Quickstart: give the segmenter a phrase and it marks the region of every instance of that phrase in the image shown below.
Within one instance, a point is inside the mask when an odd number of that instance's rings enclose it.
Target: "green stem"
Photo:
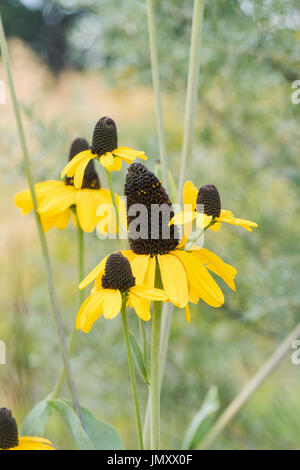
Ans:
[[[84,277],[84,233],[80,226],[78,217],[75,211],[75,213],[77,224],[77,254],[78,280],[78,284],[82,281]],[[51,397],[54,398],[58,396],[61,390],[65,377],[65,370],[62,366],[59,377],[55,386],[51,394]],[[68,350],[69,358],[72,355],[77,335],[76,328],[74,326],[69,344]],[[84,299],[84,289],[78,291],[78,309],[79,309]]]
[[[143,348],[144,363],[148,375],[149,369],[148,350],[147,343],[147,339],[145,330],[144,321],[143,320],[139,318],[139,323],[142,340]]]
[[[157,47],[156,33],[154,13],[153,0],[147,0],[147,9],[148,23],[149,37],[151,61],[152,79],[155,98],[155,105],[159,146],[160,159],[162,167],[163,180],[166,190],[168,187],[167,156],[165,136],[162,107],[161,88],[160,84],[159,67]]]
[[[189,65],[187,94],[185,110],[184,133],[182,155],[181,166],[179,180],[179,189],[178,194],[181,199],[181,196],[185,177],[188,158],[191,154],[194,133],[195,113],[197,98],[198,81],[200,61],[200,48],[204,7],[204,0],[194,0],[193,20],[192,27],[191,41]],[[173,311],[173,304],[165,304],[163,308],[163,314],[161,336],[160,356],[161,366],[161,383],[163,378],[169,339],[170,329]],[[149,429],[150,401],[148,398],[144,427],[144,438],[146,443]]]
[[[151,450],[158,450],[160,447],[160,366],[160,347],[161,327],[162,303],[158,301],[153,302],[152,326],[151,349],[150,387],[150,401],[151,405],[150,422],[151,446]],[[160,288],[162,287],[162,283],[160,273],[158,262],[156,262],[155,287]]]
[[[189,64],[188,80],[185,111],[183,144],[179,185],[179,192],[180,198],[182,193],[188,160],[192,154],[194,128],[197,100],[198,86],[200,63],[201,39],[204,8],[205,0],[194,0],[193,20],[192,25],[191,42]]]
[[[44,260],[50,297],[52,309],[56,325],[60,346],[62,356],[67,376],[67,380],[74,407],[80,419],[83,426],[84,426],[77,393],[72,373],[64,333],[63,326],[56,293],[48,248],[40,217],[37,208],[37,200],[31,172],[29,156],[19,105],[16,94],[12,75],[6,40],[2,22],[2,18],[0,13],[0,42],[2,55],[5,68],[13,106],[20,142],[22,148],[26,175],[28,182],[32,198],[35,217],[37,225],[42,254]]]
[[[107,169],[106,171],[107,179],[111,196],[112,201],[116,218],[116,228],[118,229],[119,237],[120,235],[121,226],[120,221],[120,216],[118,207],[115,195],[113,188],[111,173]],[[121,242],[122,249],[125,249],[125,240],[122,238],[120,238]]]
[[[138,440],[139,449],[143,451],[143,439],[141,421],[140,412],[136,387],[135,375],[132,361],[130,344],[127,320],[126,307],[126,299],[123,299],[122,307],[121,312],[123,326],[126,348],[127,352],[129,372],[131,381],[135,409],[136,417],[137,428]]]

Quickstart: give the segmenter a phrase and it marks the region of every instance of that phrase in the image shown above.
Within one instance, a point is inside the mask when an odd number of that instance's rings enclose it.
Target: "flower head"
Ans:
[[[107,220],[107,224],[101,224],[100,229],[102,233],[113,230],[111,227],[115,227],[114,221],[115,215],[112,209],[112,204],[111,195],[109,190],[101,187],[101,183],[94,166],[94,162],[91,159],[84,170],[82,185],[81,189],[74,188],[74,177],[65,175],[64,181],[50,180],[35,184],[38,206],[38,211],[40,215],[44,231],[46,231],[55,226],[59,229],[64,229],[68,226],[71,215],[73,216],[74,226],[78,221],[83,231],[90,232],[94,230],[97,223],[104,219]],[[14,198],[16,206],[21,209],[23,216],[33,210],[33,204],[30,191],[26,190],[18,193]],[[69,154],[69,161],[72,161],[75,155],[89,148],[88,142],[82,138],[77,138],[71,143]],[[117,194],[115,194],[119,208],[122,203]],[[97,210],[100,205],[104,210],[98,214]]]
[[[138,163],[133,163],[128,169],[124,191],[127,202],[128,235],[130,247],[134,253],[139,254],[153,255],[168,253],[177,247],[179,241],[179,236],[176,226],[169,227],[169,221],[174,215],[172,204],[166,191],[156,176],[143,165]],[[131,215],[131,207],[140,204],[145,208],[145,217],[142,221],[147,236],[133,236],[133,231],[135,228],[131,223],[137,218],[135,214]],[[158,212],[154,213],[155,209]],[[153,235],[155,232],[155,239]]]
[[[180,225],[184,225],[184,239],[186,243],[188,237],[187,235],[190,231],[192,221],[196,219],[196,224],[204,228],[208,228],[215,231],[219,230],[222,222],[240,226],[249,231],[252,231],[252,228],[257,227],[257,223],[244,219],[236,218],[231,211],[221,209],[221,199],[218,190],[214,185],[210,184],[200,187],[199,192],[197,190],[191,181],[187,181],[184,186],[183,191],[183,205],[188,208],[175,215],[171,221],[171,224]]]
[[[85,149],[77,154],[65,167],[61,174],[62,179],[66,176],[70,178],[74,177],[74,185],[77,189],[82,187],[84,171],[90,160],[96,158],[105,167],[107,171],[119,171],[122,166],[122,160],[130,164],[138,157],[145,160],[147,159],[143,151],[137,151],[127,147],[118,147],[118,141],[117,128],[114,120],[108,117],[103,117],[98,120],[95,126],[92,139],[92,145],[90,149]]]
[[[137,284],[152,288],[157,284],[156,279],[157,265],[158,265],[164,291],[171,302],[179,308],[185,308],[188,322],[190,318],[188,302],[197,303],[201,299],[211,306],[220,307],[224,302],[224,294],[210,273],[209,270],[223,279],[231,289],[235,290],[234,278],[236,274],[235,268],[226,263],[213,253],[203,248],[193,247],[187,251],[182,250],[185,245],[180,242],[177,230],[169,226],[170,220],[173,216],[173,208],[167,193],[156,176],[141,164],[134,163],[128,169],[125,187],[125,196],[127,196],[128,224],[129,241],[131,250],[124,250],[120,252],[130,261],[132,272]],[[145,216],[140,223],[146,225],[145,237],[135,233],[131,225],[135,219],[135,215],[130,212],[135,204],[141,204],[146,208]],[[96,286],[100,284],[106,261],[105,257],[80,284],[81,289],[94,280]],[[162,216],[152,211],[153,205],[163,207]],[[154,237],[150,227],[156,229]]]
[[[41,438],[37,437],[21,437],[19,436],[17,423],[10,410],[4,407],[0,408],[0,450],[53,450],[53,446],[51,442],[46,439]]]
[[[150,304],[152,300],[167,301],[168,297],[162,290],[141,285],[136,284],[136,280],[132,273],[130,262],[121,252],[115,252],[110,255],[101,262],[101,268],[97,271],[97,275],[90,280],[90,275],[78,286],[82,288],[91,282],[95,279],[95,285],[89,296],[82,304],[76,318],[76,328],[88,333],[96,320],[103,314],[106,319],[112,319],[116,317],[120,311],[122,306],[122,302],[124,302],[135,310],[138,316],[142,319],[146,321],[150,320]]]

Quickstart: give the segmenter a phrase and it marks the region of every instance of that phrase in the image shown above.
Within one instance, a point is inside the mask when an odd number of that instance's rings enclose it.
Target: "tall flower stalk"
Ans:
[[[163,118],[162,105],[161,91],[159,71],[159,65],[157,47],[156,33],[154,13],[153,0],[147,0],[147,10],[148,24],[149,38],[151,62],[152,78],[153,87],[155,99],[155,107],[157,124],[157,128],[159,144],[159,151],[162,168],[163,180],[165,187],[168,188],[167,156],[165,134]]]
[[[127,318],[126,307],[126,297],[122,303],[121,314],[126,347],[128,362],[129,372],[132,386],[132,390],[135,409],[136,416],[137,430],[139,450],[143,450],[144,446],[143,441],[143,437],[141,420],[140,411],[137,392],[135,376],[132,359],[131,352],[129,337]]]
[[[151,450],[158,450],[160,447],[160,348],[161,326],[162,306],[162,302],[154,302],[153,305],[152,326],[151,347],[151,357],[150,380],[150,422],[151,444]],[[158,288],[162,288],[162,283],[160,273],[160,269],[158,265],[158,261],[156,261],[155,286]]]
[[[77,227],[76,229],[77,233],[77,258],[78,280],[78,284],[83,280],[84,276],[84,232],[81,227],[76,213],[76,217]],[[54,398],[58,396],[65,378],[65,368],[62,368],[59,377],[52,393],[50,397]],[[69,344],[68,351],[69,357],[71,357],[73,352],[76,338],[76,329],[74,325],[71,337]],[[84,299],[84,290],[78,290],[78,309],[82,303]]]
[[[29,156],[19,105],[15,90],[11,69],[6,40],[1,15],[0,13],[0,42],[2,55],[14,111],[20,142],[22,149],[24,161],[25,171],[31,193],[41,249],[45,265],[51,304],[57,330],[64,367],[66,372],[67,380],[74,407],[80,419],[83,428],[84,424],[82,417],[76,387],[73,378],[66,342],[63,329],[63,325],[58,303],[53,276],[49,253],[45,235],[42,226],[40,217],[37,208],[37,200],[31,172]]]
[[[204,8],[204,0],[194,0],[190,53],[187,90],[185,110],[184,131],[181,165],[179,180],[179,189],[178,194],[181,198],[188,160],[191,156],[192,150],[194,131],[198,84],[200,64],[201,39]],[[158,140],[165,142],[162,114],[160,86],[158,67],[157,50],[155,32],[153,5],[153,0],[147,0],[149,33],[153,82],[153,86],[156,99],[156,108],[159,136],[163,133],[163,139]],[[160,386],[163,379],[173,311],[173,304],[164,304],[164,309],[161,327],[160,358],[161,369],[160,370]],[[150,400],[148,400],[145,418],[144,429],[144,441],[147,443],[150,417]],[[165,161],[164,154],[160,154],[162,165]],[[165,184],[167,183],[166,170],[163,174]]]

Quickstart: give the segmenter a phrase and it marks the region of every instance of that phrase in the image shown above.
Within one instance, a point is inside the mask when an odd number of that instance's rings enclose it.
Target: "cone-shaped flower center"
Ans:
[[[85,170],[84,175],[83,181],[81,189],[100,189],[101,186],[99,178],[95,170],[94,164],[93,160],[90,160]],[[89,149],[89,144],[85,139],[81,138],[76,138],[72,143],[70,148],[69,157],[69,161],[73,159],[77,154],[81,152]],[[69,177],[65,176],[65,183],[68,185],[73,185],[74,177]]]
[[[172,204],[166,191],[156,176],[143,165],[138,163],[134,163],[129,166],[126,179],[124,194],[127,198],[127,214],[129,243],[132,250],[138,254],[148,254],[151,256],[158,254],[165,254],[175,249],[179,242],[179,235],[175,225],[169,227],[169,223],[174,215]],[[137,218],[139,218],[139,229],[137,233]]]
[[[200,204],[204,206],[204,210],[200,210],[200,212],[204,212],[207,216],[219,217],[221,210],[221,202],[219,193],[217,189],[214,185],[208,184],[210,185],[205,185],[200,188],[198,192],[196,203],[197,205]]]
[[[16,421],[13,417],[11,411],[6,408],[0,408],[0,449],[7,449],[15,447],[18,445],[18,429]]]
[[[117,128],[114,120],[108,117],[102,117],[96,124],[93,132],[91,152],[100,156],[108,152],[115,150],[118,146],[118,141]]]
[[[102,277],[102,287],[106,289],[117,289],[123,292],[127,291],[131,287],[135,285],[135,279],[132,273],[130,262],[120,252],[112,253],[107,259],[105,267],[105,273]]]

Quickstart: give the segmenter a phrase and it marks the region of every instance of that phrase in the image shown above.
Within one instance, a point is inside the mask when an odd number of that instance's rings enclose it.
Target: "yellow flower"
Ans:
[[[252,231],[252,227],[257,227],[257,223],[244,219],[236,218],[230,210],[221,210],[221,203],[219,193],[217,189],[214,185],[206,185],[201,187],[198,192],[192,181],[187,181],[184,186],[183,191],[183,204],[187,209],[175,215],[170,222],[170,224],[183,225],[183,237],[186,242],[191,230],[191,224],[195,219],[198,226],[211,229],[211,230],[218,231],[222,222],[240,226],[249,231]]]
[[[106,319],[112,319],[116,317],[121,309],[122,304],[124,297],[126,300],[126,304],[135,310],[137,314],[142,320],[147,321],[151,319],[150,308],[151,300],[164,301],[168,300],[167,296],[162,290],[137,284],[132,272],[129,260],[120,253],[122,252],[116,252],[105,258],[97,270],[97,275],[94,277],[90,275],[85,278],[80,285],[80,289],[87,285],[95,279],[95,285],[90,295],[82,304],[76,318],[76,328],[88,333],[96,320],[103,314]]]
[[[43,438],[30,436],[26,437],[21,437],[18,433],[18,429],[16,421],[12,415],[11,411],[6,408],[0,408],[0,450],[54,450],[53,445],[49,440]]]
[[[118,147],[118,142],[117,129],[114,121],[110,118],[106,117],[102,117],[97,123],[94,129],[91,149],[87,149],[79,153],[66,165],[61,174],[61,178],[68,177],[74,177],[74,184],[75,188],[80,188],[82,185],[84,172],[86,167],[90,161],[95,158],[105,167],[107,171],[119,171],[122,167],[122,160],[129,164],[131,164],[136,158],[147,159],[143,151],[137,151],[127,147]]]
[[[128,217],[129,241],[131,249],[120,252],[130,261],[133,275],[136,279],[137,284],[153,288],[155,284],[156,260],[159,266],[163,288],[170,301],[179,308],[185,308],[187,320],[190,321],[188,302],[197,303],[201,299],[211,306],[220,307],[224,302],[224,296],[220,288],[209,272],[213,272],[223,279],[231,289],[235,290],[234,278],[236,274],[235,268],[224,262],[215,254],[204,248],[194,247],[184,252],[179,243],[179,236],[174,225],[169,228],[168,223],[174,214],[168,195],[155,175],[142,165],[135,163],[129,167],[125,186],[125,195],[127,199],[127,210],[135,203],[143,204],[147,210],[147,217],[146,224],[148,228],[148,238],[133,236],[131,223],[134,218],[133,216]],[[158,232],[158,237],[151,237],[151,206],[156,204],[163,204],[170,209],[169,219],[163,216],[156,216]],[[105,257],[81,283],[79,287],[83,288],[95,279],[95,285],[99,284],[106,261]],[[169,236],[164,238],[163,233],[168,231]]]
[[[43,182],[37,183],[35,187],[39,212],[44,231],[48,230],[54,226],[59,229],[64,229],[68,226],[71,214],[76,213],[80,226],[84,232],[93,232],[97,223],[105,218],[106,224],[99,225],[101,233],[106,233],[111,227],[115,227],[115,219],[110,191],[100,187],[100,182],[97,174],[94,168],[94,163],[91,161],[85,170],[82,189],[75,189],[72,178],[66,177],[64,181],[50,180]],[[16,206],[21,209],[21,214],[25,215],[34,209],[30,191],[25,189],[17,194],[14,199]],[[83,139],[75,139],[72,144],[70,151],[70,159],[80,150],[88,147],[87,141]],[[121,207],[122,203],[117,194],[115,194],[118,206]],[[100,205],[103,209],[103,213],[96,212]],[[76,217],[73,217],[73,221],[76,226]]]

